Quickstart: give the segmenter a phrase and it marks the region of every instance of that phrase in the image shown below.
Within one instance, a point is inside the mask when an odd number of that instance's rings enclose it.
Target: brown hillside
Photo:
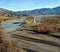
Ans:
[[[4,30],[1,26],[0,24],[0,52],[11,52],[11,44],[12,46],[10,39],[7,34],[4,34],[6,33],[2,30]]]

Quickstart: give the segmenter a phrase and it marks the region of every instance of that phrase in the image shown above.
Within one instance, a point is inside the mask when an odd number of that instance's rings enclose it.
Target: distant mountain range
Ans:
[[[17,12],[11,11],[6,9],[0,8],[0,14],[3,13],[11,14],[9,13],[16,14],[60,14],[60,6],[53,8],[44,8],[32,10],[26,11],[15,11]]]

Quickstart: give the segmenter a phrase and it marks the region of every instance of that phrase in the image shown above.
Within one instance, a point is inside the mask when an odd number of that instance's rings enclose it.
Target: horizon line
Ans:
[[[18,10],[13,10],[6,8],[1,7],[3,8],[0,8],[0,9],[4,9],[17,12],[20,11],[29,11],[39,9],[48,8],[52,8],[50,9],[55,8],[60,6],[55,6],[57,7],[44,7],[38,8],[30,9],[20,10],[16,11]]]

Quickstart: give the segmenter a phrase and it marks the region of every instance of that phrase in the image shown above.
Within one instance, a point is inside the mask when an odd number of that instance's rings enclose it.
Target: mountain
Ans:
[[[20,14],[60,14],[60,6],[53,8],[44,8],[38,9],[27,11],[19,11],[15,13]]]
[[[11,11],[6,9],[0,8],[0,14],[20,14],[18,15],[23,14],[21,15],[26,14],[60,14],[60,6],[52,8],[44,8],[32,10],[26,11],[15,11],[17,12]]]
[[[16,13],[13,11],[11,11],[6,9],[0,8],[0,15],[11,15]]]

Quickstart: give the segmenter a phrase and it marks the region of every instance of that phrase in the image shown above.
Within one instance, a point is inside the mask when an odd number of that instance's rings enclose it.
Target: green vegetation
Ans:
[[[14,14],[0,14],[0,21],[3,21],[15,19],[19,19],[20,17],[20,15]]]

